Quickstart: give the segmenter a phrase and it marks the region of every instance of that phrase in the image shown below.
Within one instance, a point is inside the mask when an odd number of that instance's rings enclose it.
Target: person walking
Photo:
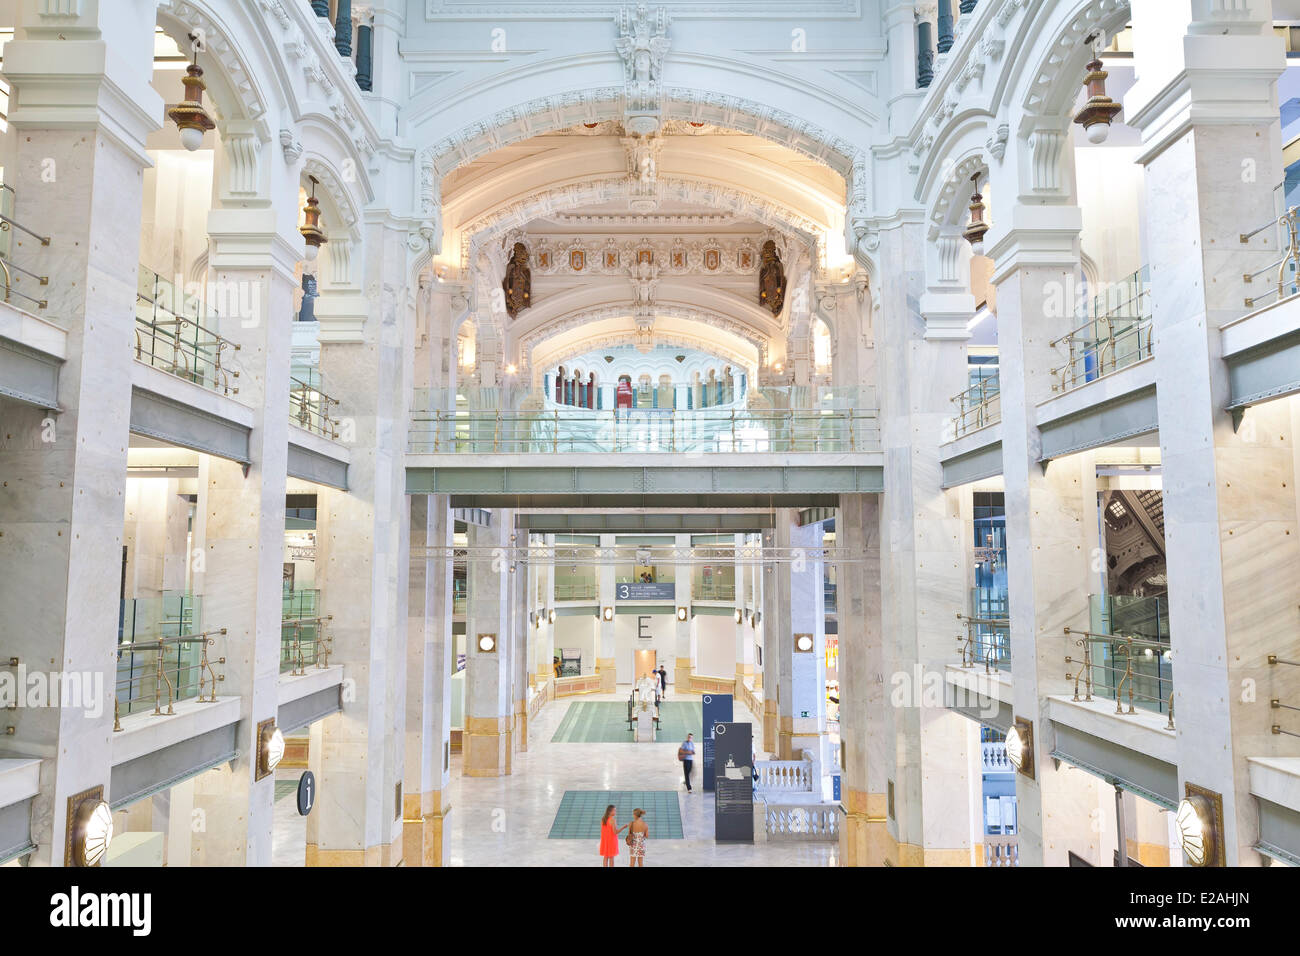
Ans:
[[[629,848],[629,867],[643,867],[644,863],[646,841],[649,834],[649,827],[644,818],[645,812],[642,808],[633,809],[634,819],[625,827],[628,831],[627,841]],[[620,833],[624,827],[620,827]]]
[[[678,758],[682,763],[685,783],[688,793],[692,792],[691,777],[695,752],[695,746],[692,733],[688,733],[686,740],[679,747]]]
[[[666,697],[667,678],[667,674],[665,666],[661,664],[658,670],[662,694],[662,696]]]
[[[617,837],[620,828],[616,828],[616,806],[608,805],[601,822],[601,830],[599,848],[599,854],[602,859],[602,868],[612,868],[618,852]]]

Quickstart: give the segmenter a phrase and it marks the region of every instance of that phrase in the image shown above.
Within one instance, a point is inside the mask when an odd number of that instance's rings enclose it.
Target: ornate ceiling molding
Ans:
[[[518,343],[519,353],[532,365],[531,357],[540,343],[568,331],[588,324],[611,319],[626,318],[629,323],[629,334],[615,334],[607,344],[634,345],[633,320],[633,306],[627,304],[601,307],[570,313],[547,322],[519,338]],[[753,328],[731,317],[711,309],[666,304],[654,306],[656,318],[671,317],[699,323],[728,333],[749,343],[755,349],[761,367],[767,363],[768,341],[757,334]],[[725,349],[718,340],[701,336],[702,348],[717,353],[727,352],[726,357],[735,357],[739,365],[748,366],[748,361],[737,353]],[[668,345],[667,333],[656,331],[654,335],[655,343],[663,342]],[[582,350],[587,351],[598,346],[585,344]]]
[[[810,247],[811,257],[821,268],[825,267],[828,229],[783,206],[750,192],[700,180],[675,176],[661,177],[657,185],[660,201],[670,200],[724,210],[738,219],[748,219],[781,233],[789,245],[795,239]],[[562,186],[532,195],[529,200],[502,207],[467,224],[462,230],[461,269],[466,272],[477,258],[477,252],[511,229],[522,229],[534,220],[550,218],[560,211],[627,200],[632,186],[625,176]]]
[[[1077,5],[1077,11],[1060,27],[1051,43],[1030,69],[1023,68],[1020,75],[1030,77],[1021,103],[1028,114],[1062,116],[1071,111],[1083,77],[1081,66],[1092,55],[1090,46],[1084,42],[1089,35],[1099,31],[1108,36],[1123,27],[1130,17],[1130,4],[1125,0],[1088,0]]]
[[[216,60],[231,88],[239,99],[244,119],[259,120],[267,111],[267,105],[254,83],[249,68],[230,39],[227,29],[204,5],[187,0],[161,0],[158,6],[158,15],[174,20],[184,29],[201,37],[208,56]]]
[[[309,156],[303,164],[303,175],[315,177],[331,198],[343,221],[342,225],[346,228],[353,239],[361,240],[359,224],[360,213],[350,194],[344,187],[333,167],[314,156]]]
[[[958,202],[958,206],[954,206],[954,201],[960,191],[964,193],[968,191],[972,175],[989,167],[981,152],[964,157],[950,169],[931,208],[929,218],[928,239],[935,242],[943,227],[954,224],[954,217],[961,214],[956,210],[964,200]]]

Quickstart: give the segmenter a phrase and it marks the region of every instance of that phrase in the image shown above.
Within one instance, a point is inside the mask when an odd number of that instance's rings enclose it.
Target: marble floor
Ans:
[[[546,703],[530,727],[528,753],[515,753],[512,775],[498,778],[462,778],[459,754],[452,757],[450,796],[452,807],[450,851],[453,866],[599,866],[596,841],[547,839],[566,790],[634,790],[675,791],[679,798],[684,839],[649,841],[645,866],[836,866],[839,848],[834,844],[768,843],[757,826],[754,845],[716,845],[713,840],[713,797],[699,788],[699,762],[695,769],[693,794],[686,794],[676,756],[677,739],[653,743],[555,743],[551,741],[569,706],[576,701],[625,701],[629,690],[621,688],[613,695],[591,695]],[[305,858],[305,821],[297,815],[292,797],[275,803],[274,865],[302,866]],[[755,724],[755,746],[762,758],[761,724],[737,701],[734,719]],[[620,841],[618,866],[627,867],[626,848]],[[290,771],[284,779],[296,779],[298,771]]]

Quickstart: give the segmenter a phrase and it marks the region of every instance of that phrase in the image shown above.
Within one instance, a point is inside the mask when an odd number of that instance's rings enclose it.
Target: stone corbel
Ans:
[[[286,164],[291,166],[297,162],[303,154],[304,148],[301,142],[293,131],[283,127],[279,132],[279,139]]]
[[[360,343],[364,341],[364,328],[369,315],[369,301],[359,290],[334,292],[324,292],[317,298],[314,309],[319,325],[318,339],[322,343]]]

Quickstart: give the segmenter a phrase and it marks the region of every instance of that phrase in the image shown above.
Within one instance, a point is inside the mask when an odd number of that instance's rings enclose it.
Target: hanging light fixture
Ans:
[[[983,255],[984,249],[984,237],[990,226],[982,219],[985,208],[982,195],[979,190],[979,175],[977,171],[971,178],[974,188],[969,208],[970,214],[970,220],[962,233],[963,237],[967,240],[974,255]]]
[[[203,70],[197,65],[198,41],[194,34],[189,34],[193,52],[193,62],[186,68],[186,75],[182,80],[185,90],[184,99],[167,112],[167,117],[175,122],[180,131],[180,142],[185,149],[192,152],[198,150],[202,144],[204,132],[215,129],[216,124],[203,105],[202,100],[206,84],[202,78]]]
[[[1102,144],[1107,138],[1112,120],[1122,110],[1122,106],[1111,99],[1106,92],[1105,83],[1108,73],[1102,67],[1102,63],[1098,54],[1094,53],[1094,58],[1086,65],[1087,73],[1083,82],[1088,97],[1087,101],[1075,117],[1073,121],[1083,127],[1089,141],[1094,144]],[[1094,33],[1086,42],[1093,44],[1099,37]]]
[[[315,189],[318,181],[315,177],[309,176],[312,186],[311,194],[304,208],[304,224],[298,229],[305,239],[305,259],[310,262],[315,261],[319,253],[319,247],[328,241],[320,226],[321,211],[315,193]]]

